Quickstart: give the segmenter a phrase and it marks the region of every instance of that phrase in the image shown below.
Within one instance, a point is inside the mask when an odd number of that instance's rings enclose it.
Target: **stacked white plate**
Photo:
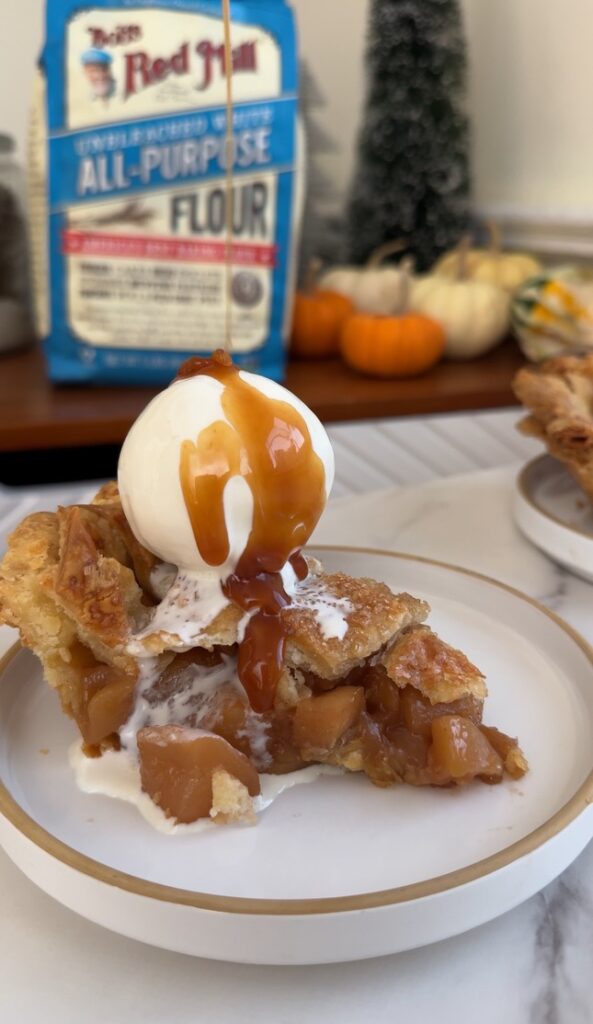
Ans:
[[[519,474],[514,495],[514,513],[517,524],[526,537],[555,561],[588,581],[593,582],[593,505],[562,463],[546,454],[528,463]]]

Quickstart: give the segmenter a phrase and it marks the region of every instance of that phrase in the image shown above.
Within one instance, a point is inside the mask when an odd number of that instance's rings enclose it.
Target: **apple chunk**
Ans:
[[[259,776],[250,761],[221,737],[186,727],[169,725],[143,728],[137,736],[142,787],[165,814],[180,823],[190,823],[209,815],[213,804],[212,781],[214,773],[222,769],[245,786],[251,797],[260,794]]]

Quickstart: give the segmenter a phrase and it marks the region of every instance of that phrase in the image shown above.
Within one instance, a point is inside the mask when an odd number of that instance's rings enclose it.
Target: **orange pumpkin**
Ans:
[[[314,287],[319,265],[318,261],[311,262],[304,290],[296,293],[294,302],[291,339],[291,353],[301,358],[323,358],[339,353],[340,343],[340,332],[344,321],[356,311],[352,301],[340,293]]]
[[[407,313],[400,316],[376,316],[361,314],[350,317],[343,326],[341,336],[341,352],[346,363],[354,369],[369,375],[388,378],[405,378],[423,373],[437,363],[444,353],[445,343],[445,334],[439,323],[425,316],[413,313]]]
[[[412,261],[408,259],[400,263],[401,283],[399,306],[405,311],[399,315],[381,316],[360,313],[351,317],[343,324],[340,342],[341,352],[346,363],[354,369],[369,375],[388,378],[403,378],[418,375],[430,369],[442,357],[445,347],[445,332],[438,322],[422,314],[406,312],[410,290]]]

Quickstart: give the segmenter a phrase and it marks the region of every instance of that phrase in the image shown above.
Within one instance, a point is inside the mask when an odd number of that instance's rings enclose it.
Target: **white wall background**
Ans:
[[[492,213],[508,224],[510,236],[516,227],[516,240],[545,250],[593,256],[593,63],[590,56],[593,37],[593,0],[462,0],[470,49],[470,106],[474,128],[475,205],[485,213]]]
[[[496,213],[526,229],[535,222],[545,221],[553,244],[553,232],[593,238],[593,63],[590,44],[593,39],[593,0],[462,0],[470,49],[470,107],[474,128],[474,156],[475,203],[478,209]],[[326,128],[339,142],[339,150],[325,158],[339,197],[344,195],[352,165],[352,153],[364,90],[363,63],[364,28],[369,0],[293,0],[300,26],[301,45],[327,101],[324,114]],[[22,147],[25,138],[31,75],[41,40],[43,0],[0,0],[0,129],[13,133]]]

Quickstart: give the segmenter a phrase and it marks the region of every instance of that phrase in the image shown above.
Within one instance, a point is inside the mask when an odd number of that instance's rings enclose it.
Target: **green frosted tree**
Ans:
[[[370,23],[367,44],[367,94],[358,144],[357,162],[347,211],[346,234],[350,260],[362,264],[372,251],[386,240],[405,238],[420,270],[427,270],[441,253],[455,245],[468,226],[469,194],[468,123],[465,107],[466,50],[458,0],[371,0]]]

